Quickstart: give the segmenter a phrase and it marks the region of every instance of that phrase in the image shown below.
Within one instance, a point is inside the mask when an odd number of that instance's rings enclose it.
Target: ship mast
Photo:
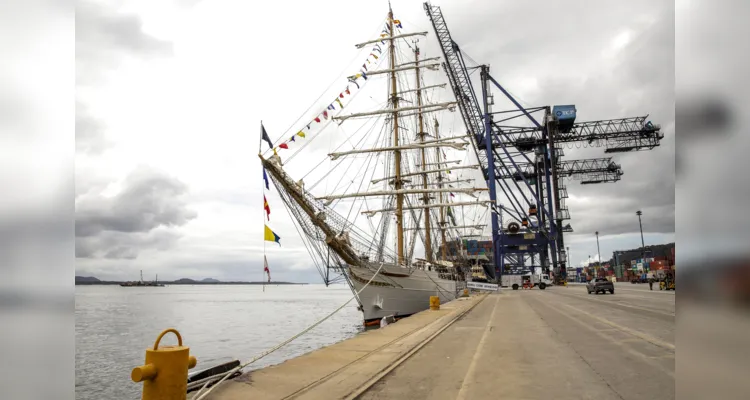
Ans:
[[[441,205],[440,210],[440,220],[441,242],[441,256],[442,261],[447,261],[446,253],[446,249],[445,224],[445,209]],[[435,119],[434,122],[435,135],[436,139],[439,139],[439,125],[437,119]],[[441,162],[441,149],[436,147],[436,155],[438,166]],[[442,174],[438,174],[438,188],[441,189],[443,188],[442,178]],[[443,195],[441,190],[439,193],[439,203],[443,205]]]
[[[388,23],[390,40],[389,54],[391,69],[391,105],[393,110],[393,146],[398,148],[399,144],[398,104],[396,70],[394,33],[395,27],[393,21],[393,13],[389,3]],[[396,214],[397,236],[397,245],[398,265],[404,264],[404,237],[403,214],[403,205],[404,199],[403,194],[399,193],[396,196]],[[394,150],[395,177],[394,181],[396,191],[402,189],[403,183],[401,179],[401,150]]]
[[[415,56],[416,72],[416,86],[417,104],[419,108],[418,116],[418,120],[420,143],[424,145],[425,137],[424,124],[422,111],[422,100],[419,63],[419,47],[415,46],[414,52]],[[423,196],[423,201],[425,205],[424,212],[425,236],[425,257],[428,262],[433,262],[433,256],[431,238],[431,225],[429,207],[429,194],[426,190]],[[425,190],[428,189],[428,182],[426,170],[426,151],[424,147],[421,150],[421,164],[423,175],[423,186]]]

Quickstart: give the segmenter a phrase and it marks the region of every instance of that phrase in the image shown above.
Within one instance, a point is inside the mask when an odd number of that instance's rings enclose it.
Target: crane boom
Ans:
[[[623,174],[621,166],[612,161],[612,158],[600,158],[598,159],[566,160],[558,162],[558,173],[560,177],[568,177],[579,178],[583,184],[594,183],[615,182],[619,180]],[[520,174],[524,174],[527,179],[534,179],[536,176],[534,165],[529,163],[517,163],[520,170],[511,174],[505,173],[499,175],[499,179],[510,179],[521,180]]]
[[[568,132],[558,132],[553,140],[557,143],[585,142],[593,146],[604,146],[606,153],[653,149],[658,146],[663,136],[660,125],[647,121],[648,115],[642,116],[575,123]],[[493,146],[507,145],[514,146],[522,151],[531,151],[538,145],[543,143],[542,130],[536,127],[520,128],[512,128],[502,127],[504,134],[498,141],[494,142]]]
[[[444,58],[443,67],[448,77],[462,116],[470,135],[474,138],[472,145],[482,170],[485,180],[489,178],[487,156],[482,147],[484,132],[483,114],[473,88],[462,56],[458,45],[453,41],[440,8],[425,2],[424,9],[431,22],[440,45]]]

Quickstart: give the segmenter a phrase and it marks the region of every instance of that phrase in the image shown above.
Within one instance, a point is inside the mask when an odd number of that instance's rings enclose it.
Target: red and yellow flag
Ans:
[[[267,216],[267,218],[270,222],[270,208],[266,198],[264,194],[263,199],[264,197],[264,211],[265,209]]]

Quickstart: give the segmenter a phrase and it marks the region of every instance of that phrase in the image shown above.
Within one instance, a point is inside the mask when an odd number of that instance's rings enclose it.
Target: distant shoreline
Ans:
[[[309,283],[280,282],[202,282],[198,281],[194,282],[178,282],[160,281],[159,284],[170,285],[306,285]],[[99,281],[97,282],[75,282],[75,285],[79,285],[83,286],[88,285],[119,285],[127,281]],[[135,287],[150,287],[148,286],[132,286]]]

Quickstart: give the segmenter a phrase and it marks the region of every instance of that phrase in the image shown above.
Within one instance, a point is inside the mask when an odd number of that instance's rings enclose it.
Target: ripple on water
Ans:
[[[173,286],[157,288],[125,288],[117,286],[76,286],[76,399],[87,400],[140,398],[140,385],[130,381],[130,370],[144,361],[145,348],[152,345],[158,333],[170,326],[178,329],[202,368],[237,359],[245,361],[274,346],[328,314],[352,296],[346,286],[327,288],[323,285],[285,286],[267,286],[264,293],[261,287],[251,286],[219,285],[199,286]],[[352,302],[338,313],[303,337],[258,362],[252,369],[262,368],[337,342],[361,332],[361,313],[356,310],[356,303]],[[167,335],[161,342],[168,345],[177,344],[173,335]]]

